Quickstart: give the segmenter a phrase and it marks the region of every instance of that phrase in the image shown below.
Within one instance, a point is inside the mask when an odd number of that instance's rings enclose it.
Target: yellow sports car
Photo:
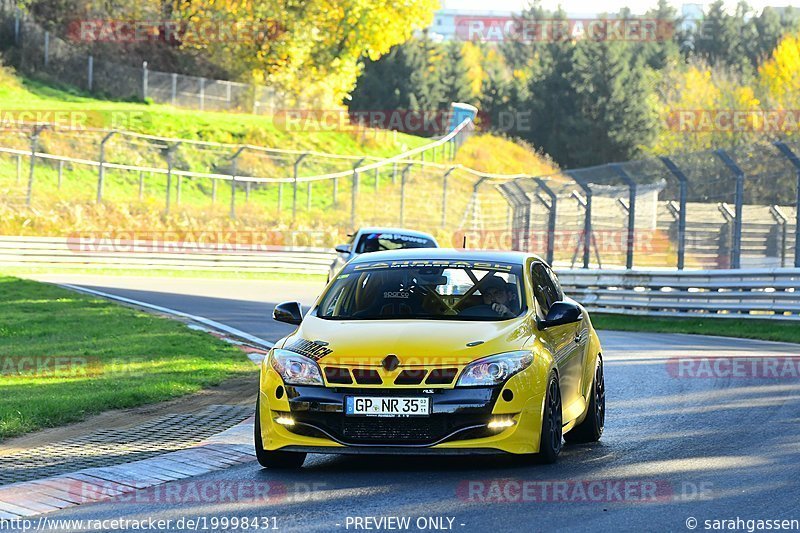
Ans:
[[[544,462],[554,462],[562,449],[562,437],[568,442],[598,441],[604,428],[605,393],[600,343],[585,309],[564,295],[556,277],[546,262],[533,255],[511,252],[479,252],[438,249],[412,249],[367,254],[350,261],[330,283],[304,318],[297,302],[282,303],[275,308],[273,319],[299,326],[292,334],[279,341],[263,361],[256,409],[255,446],[258,463],[267,468],[298,468],[308,453],[472,454],[489,453],[536,454]]]

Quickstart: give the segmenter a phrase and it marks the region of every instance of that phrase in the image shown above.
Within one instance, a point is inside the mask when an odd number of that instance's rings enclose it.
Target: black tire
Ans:
[[[564,435],[565,440],[569,443],[573,444],[595,442],[599,440],[603,432],[604,426],[606,406],[605,405],[605,390],[603,364],[602,357],[599,356],[591,391],[591,395],[587,414],[583,422],[576,426],[570,431]]]
[[[260,465],[265,468],[280,469],[297,469],[302,466],[306,458],[307,453],[297,452],[273,451],[264,450],[261,437],[260,418],[260,401],[257,400],[255,415],[254,434],[254,443],[257,460]]]
[[[538,462],[545,464],[551,464],[555,462],[563,446],[562,435],[562,427],[563,421],[560,388],[558,379],[555,373],[551,373],[549,378],[545,400],[544,413],[542,424],[542,428],[539,451],[537,458]]]

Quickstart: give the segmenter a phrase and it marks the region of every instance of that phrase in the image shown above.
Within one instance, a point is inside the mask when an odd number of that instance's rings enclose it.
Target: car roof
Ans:
[[[419,231],[401,228],[387,227],[363,227],[359,228],[358,232],[362,233],[398,233],[412,236],[429,238],[430,240],[435,240],[431,234]]]
[[[351,263],[361,263],[381,261],[420,260],[454,260],[503,262],[523,265],[528,258],[541,259],[537,255],[515,251],[450,249],[445,248],[411,248],[376,252],[361,255],[352,260]]]

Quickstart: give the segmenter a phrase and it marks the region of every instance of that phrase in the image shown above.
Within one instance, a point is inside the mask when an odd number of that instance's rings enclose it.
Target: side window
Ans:
[[[545,265],[537,262],[532,265],[532,275],[534,294],[544,316],[546,316],[551,306],[560,299],[560,291],[554,283]]]
[[[553,270],[548,267],[547,271],[550,278],[551,282],[555,289],[557,297],[556,301],[560,301],[564,299],[564,293],[557,276]]]

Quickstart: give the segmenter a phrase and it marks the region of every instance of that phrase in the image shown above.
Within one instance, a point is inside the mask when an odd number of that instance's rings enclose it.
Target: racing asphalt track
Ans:
[[[689,531],[692,517],[699,522],[695,530],[705,530],[704,520],[800,519],[800,378],[676,378],[668,371],[670,358],[745,355],[752,357],[800,355],[800,345],[684,335],[600,332],[606,365],[607,415],[605,434],[597,445],[566,446],[557,464],[544,466],[510,457],[447,458],[367,456],[309,456],[301,472],[265,471],[253,462],[192,479],[208,483],[273,483],[288,490],[288,497],[261,502],[208,503],[177,506],[166,503],[96,503],[46,515],[53,519],[175,519],[200,516],[276,517],[279,531],[365,531],[354,526],[354,517],[410,516],[412,532],[419,517],[451,517],[454,531]],[[309,283],[219,280],[60,276],[36,276],[40,279],[71,283],[204,316],[273,341],[292,328],[271,321],[271,309],[277,302],[295,298],[308,306],[322,285]],[[527,498],[540,498],[544,487],[566,480],[567,494],[545,496],[548,501],[483,502],[474,500],[496,488],[518,498],[517,483],[529,482]],[[638,489],[656,486],[657,501],[640,501]],[[630,481],[628,494],[617,482]],[[584,498],[582,490],[596,492]],[[507,480],[492,485],[489,480]],[[470,499],[469,486],[476,490]]]

